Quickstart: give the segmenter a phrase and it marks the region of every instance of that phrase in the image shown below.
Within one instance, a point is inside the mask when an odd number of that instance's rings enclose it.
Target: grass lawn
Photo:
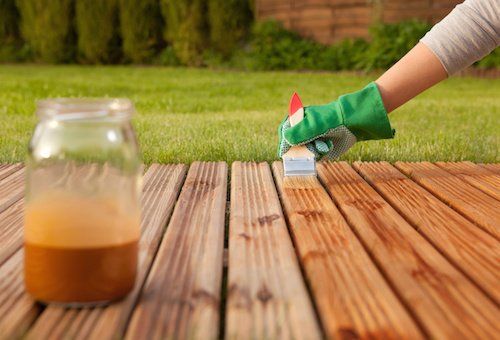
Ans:
[[[49,66],[20,66],[2,65],[0,71],[0,162],[22,161],[25,157],[28,141],[37,120],[34,114],[36,100],[48,97],[68,97],[93,96],[127,97],[135,101],[137,112],[134,120],[145,162],[180,162],[189,163],[195,160],[224,160],[228,162],[239,160],[270,161],[276,159],[277,127],[285,113],[290,95],[296,89],[306,105],[325,103],[344,93],[360,89],[375,76],[357,76],[349,74],[273,72],[254,73],[181,68]],[[397,132],[394,140],[357,143],[342,159],[350,161],[357,160],[419,161],[424,160],[470,160],[478,162],[499,162],[500,106],[500,79],[451,78],[420,96],[390,115],[391,121]]]

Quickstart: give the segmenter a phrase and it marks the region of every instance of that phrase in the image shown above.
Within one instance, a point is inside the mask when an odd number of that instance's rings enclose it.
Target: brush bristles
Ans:
[[[305,158],[283,158],[284,177],[293,176],[316,176],[316,166],[315,159],[310,157]]]

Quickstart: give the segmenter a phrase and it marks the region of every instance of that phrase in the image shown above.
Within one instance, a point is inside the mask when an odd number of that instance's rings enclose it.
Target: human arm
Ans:
[[[447,75],[446,71],[440,61],[432,51],[422,43],[418,43],[414,48],[375,81],[380,92],[387,113],[391,112],[428,88],[445,79]]]
[[[458,6],[446,17],[429,31],[413,49],[375,81],[381,93],[385,107],[388,113],[405,103],[417,95],[453,74],[487,55],[500,44],[500,0],[468,0]]]
[[[500,44],[500,13],[498,4],[499,0],[466,0],[463,4],[459,5],[444,19],[432,28],[419,43],[399,61],[374,82],[363,89],[340,97],[335,101],[325,105],[306,107],[304,120],[290,128],[286,120],[280,125],[279,132],[280,141],[278,151],[279,157],[292,146],[304,144],[319,157],[336,158],[349,149],[355,142],[363,140],[393,138],[393,131],[388,120],[387,114],[425,90],[461,69],[465,68],[489,53]]]

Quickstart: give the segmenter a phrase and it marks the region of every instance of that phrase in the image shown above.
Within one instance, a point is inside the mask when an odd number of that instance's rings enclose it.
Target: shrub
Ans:
[[[167,46],[154,60],[154,64],[158,65],[167,66],[180,66],[181,64],[176,55],[172,47],[171,46]]]
[[[15,0],[0,0],[0,44],[10,44],[19,41],[19,30],[18,26],[19,14],[17,9],[15,5]]]
[[[317,64],[319,68],[332,71],[341,70],[356,70],[363,69],[364,65],[364,59],[369,45],[367,41],[362,39],[345,39],[326,48],[324,52],[319,59]]]
[[[244,63],[247,68],[261,70],[288,69],[318,69],[318,59],[324,51],[325,47],[315,42],[302,38],[295,33],[284,29],[280,23],[273,21],[256,23],[252,29],[252,33],[248,52],[241,56],[246,59]]]
[[[72,49],[74,38],[74,32],[71,25],[73,17],[73,0],[17,0],[17,3],[21,17],[21,31],[25,40],[31,47],[36,57],[46,62],[54,63],[70,61],[74,54],[74,50]]]
[[[0,62],[9,62],[20,61],[26,59],[26,50],[23,46],[23,43],[21,39],[18,25],[19,21],[19,13],[15,4],[15,0],[0,0]]]
[[[119,59],[120,51],[120,44],[117,27],[118,21],[118,5],[117,0],[78,0],[76,3],[76,22],[78,37],[78,52],[84,61],[92,63],[102,63],[115,62]]]
[[[170,42],[177,56],[182,63],[192,66],[200,66],[203,62],[202,52],[206,47],[208,41],[206,11],[206,0],[161,0],[162,10],[166,22],[165,39]]]
[[[366,69],[370,69],[387,68],[391,66],[408,52],[431,27],[431,25],[427,23],[415,20],[411,20],[393,24],[387,24],[381,23],[373,25],[370,29],[371,41],[370,45],[367,51],[365,59],[363,63]]]
[[[123,49],[126,59],[136,63],[144,63],[150,61],[162,46],[162,38],[163,20],[161,13],[159,0],[120,0],[120,12],[121,30],[123,42]]]
[[[210,37],[211,47],[217,52],[221,53],[224,57],[228,57],[234,50],[238,43],[247,35],[252,16],[249,0],[208,0],[208,14],[210,29]]]

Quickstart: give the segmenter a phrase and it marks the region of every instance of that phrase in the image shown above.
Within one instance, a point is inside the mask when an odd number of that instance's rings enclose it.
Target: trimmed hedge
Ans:
[[[410,20],[392,24],[387,24],[381,23],[373,25],[370,30],[371,41],[363,62],[366,69],[378,69],[387,68],[391,66],[405,55],[412,47],[416,45],[423,36],[431,29],[432,25],[418,20]]]
[[[126,60],[136,63],[143,63],[151,61],[154,56],[158,53],[163,44],[162,36],[162,32],[164,24],[162,19],[159,0],[120,0],[120,14],[121,28],[123,43],[123,50]]]
[[[19,24],[19,14],[14,0],[0,0],[0,62],[5,62],[20,61],[26,59],[26,51],[22,48],[23,42],[20,36],[18,22]]]
[[[21,30],[24,40],[29,44],[33,51],[36,58],[45,62],[54,63],[71,61],[74,57],[74,33],[72,25],[73,13],[74,9],[72,0],[17,0],[17,4],[21,17]]]
[[[313,41],[301,38],[297,33],[286,30],[281,23],[274,21],[256,23],[253,27],[250,41],[247,52],[237,58],[244,58],[244,67],[255,70],[306,69],[315,69],[318,62],[325,47]]]
[[[108,63],[118,61],[120,56],[120,45],[118,27],[118,0],[78,0],[76,3],[76,22],[78,38],[78,50],[79,56],[83,62],[98,63]]]
[[[232,53],[239,42],[247,35],[252,18],[252,14],[250,6],[249,0],[208,0],[208,15],[210,27],[210,38],[211,48],[220,53],[226,58]]]
[[[182,63],[191,66],[201,66],[203,62],[202,54],[208,44],[208,28],[206,14],[207,8],[205,0],[161,0],[162,11],[166,22],[165,38],[171,44],[176,55]]]
[[[19,27],[18,29],[19,14],[17,9],[15,5],[15,0],[0,0],[0,44],[8,44],[16,42],[19,40]]]

